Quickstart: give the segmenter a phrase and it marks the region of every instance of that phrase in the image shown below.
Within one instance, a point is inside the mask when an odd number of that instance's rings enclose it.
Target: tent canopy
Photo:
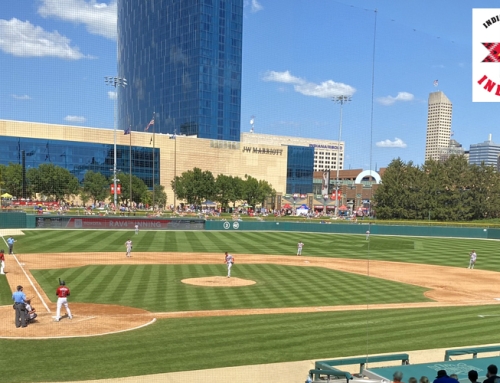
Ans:
[[[348,208],[344,205],[343,205],[339,207],[339,210],[344,211],[348,210]]]
[[[13,196],[8,193],[5,193],[0,196],[2,198],[9,199],[13,197]]]
[[[202,205],[211,206],[216,206],[216,203],[212,202],[214,201],[207,200],[203,202],[202,201]]]

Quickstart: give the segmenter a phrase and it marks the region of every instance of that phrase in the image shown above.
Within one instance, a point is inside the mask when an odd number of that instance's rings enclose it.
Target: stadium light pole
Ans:
[[[332,101],[340,105],[340,109],[339,136],[337,146],[336,183],[336,211],[336,215],[339,216],[339,181],[340,159],[340,145],[342,133],[342,129],[343,105],[351,101],[351,96],[340,95],[333,98]]]
[[[114,153],[113,174],[114,192],[113,190],[114,198],[114,209],[116,215],[117,203],[117,180],[116,176],[117,172],[117,104],[118,94],[116,91],[116,87],[121,87],[125,88],[127,85],[127,78],[107,76],[105,78],[105,83],[114,87],[116,95],[114,99]]]

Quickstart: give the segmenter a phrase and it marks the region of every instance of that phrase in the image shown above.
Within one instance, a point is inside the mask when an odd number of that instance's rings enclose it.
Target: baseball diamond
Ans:
[[[461,326],[473,326],[479,330],[470,341],[475,344],[491,343],[488,331],[491,320],[478,314],[500,315],[496,268],[498,261],[493,258],[497,241],[412,238],[371,238],[368,245],[363,235],[332,235],[300,233],[301,238],[308,244],[308,254],[296,258],[296,233],[273,233],[273,243],[288,247],[288,254],[265,254],[266,243],[259,247],[253,242],[253,253],[241,253],[233,245],[235,234],[208,232],[211,242],[228,248],[239,260],[231,278],[226,278],[227,268],[221,261],[222,252],[148,251],[148,244],[158,245],[160,232],[142,231],[134,243],[134,258],[123,257],[124,233],[108,231],[102,252],[68,251],[67,242],[55,235],[61,231],[34,231],[16,234],[18,250],[16,255],[6,257],[6,280],[11,290],[19,284],[24,285],[28,296],[33,296],[39,314],[38,321],[21,330],[12,325],[12,306],[0,306],[0,345],[15,351],[18,339],[37,339],[41,342],[52,342],[65,337],[69,348],[73,338],[85,337],[89,347],[95,348],[97,342],[108,348],[108,338],[120,344],[139,336],[146,349],[158,347],[150,336],[164,338],[168,345],[162,344],[162,358],[151,356],[158,365],[147,364],[143,369],[120,368],[120,372],[111,372],[106,358],[95,355],[95,372],[78,374],[84,379],[152,374],[229,366],[239,366],[361,354],[365,347],[353,340],[358,332],[373,331],[371,352],[388,352],[401,350],[433,348],[432,337],[412,338],[412,344],[382,340],[378,333],[389,335],[393,317],[406,318],[409,328],[394,331],[409,331],[423,325],[412,321],[414,317],[427,318],[424,328],[431,333],[433,317],[442,335],[440,344],[446,347],[466,345],[453,331],[453,326],[446,324],[448,319],[463,316]],[[179,336],[205,338],[217,350],[219,325],[230,342],[253,343],[245,338],[259,322],[269,329],[257,332],[266,338],[286,329],[301,338],[301,324],[306,324],[304,335],[316,327],[329,328],[340,338],[352,339],[341,347],[321,337],[314,341],[325,342],[325,349],[317,351],[303,344],[295,344],[292,336],[286,349],[294,350],[293,355],[264,357],[246,356],[246,352],[234,357],[236,364],[219,362],[216,350],[210,359],[197,357],[195,365],[183,358],[161,365],[160,360],[181,349],[191,350],[190,342],[174,341]],[[52,321],[56,306],[55,288],[59,277],[71,286],[71,309],[73,320]],[[167,244],[180,250],[186,238],[194,235],[204,244],[199,232],[160,233],[168,238]],[[468,250],[473,246],[486,262],[468,270]],[[80,232],[82,243],[101,241],[102,232]],[[256,233],[236,233],[243,243],[250,243]],[[47,372],[39,378],[33,374],[30,381],[50,381],[51,373]],[[233,335],[227,335],[225,330],[232,323],[238,323]],[[255,351],[275,348],[262,341]],[[35,241],[45,252],[28,251]],[[336,244],[336,254],[327,255],[332,242]],[[105,351],[110,359],[116,362],[112,348]],[[462,248],[464,256],[458,259],[452,255]],[[190,335],[186,332],[192,325],[198,329]],[[396,249],[405,249],[403,256],[391,247],[397,244]],[[81,243],[74,243],[74,250],[82,250]],[[76,238],[74,231],[67,231],[69,237]],[[57,252],[59,246],[65,248],[66,252]],[[135,358],[142,358],[130,349]],[[202,322],[209,326],[205,332]],[[63,381],[72,380],[69,374]],[[269,239],[270,233],[261,233]],[[279,336],[274,342],[282,343]]]

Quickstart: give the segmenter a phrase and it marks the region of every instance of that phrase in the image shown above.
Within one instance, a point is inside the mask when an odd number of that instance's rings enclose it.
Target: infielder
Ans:
[[[470,256],[469,269],[474,269],[474,266],[477,259],[477,255],[475,251],[476,250],[472,250],[472,252],[468,255]]]
[[[57,288],[56,293],[57,297],[58,295],[57,304],[57,308],[55,320],[58,323],[61,318],[60,314],[61,308],[64,305],[67,315],[69,319],[72,319],[72,315],[68,305],[67,298],[70,294],[70,292],[69,288],[65,286],[65,281],[60,281],[60,286]]]
[[[366,232],[366,240],[368,240],[370,236],[370,232],[368,229]]]
[[[2,248],[0,251],[0,274],[5,274],[4,270],[5,266],[5,260],[4,251]]]
[[[130,239],[125,242],[126,250],[126,257],[131,257],[131,252],[133,247],[132,242]]]
[[[139,232],[139,228],[138,224],[135,224],[134,228],[135,226],[135,234],[137,235]]]
[[[304,245],[302,241],[299,241],[297,245],[297,256],[303,255],[302,254],[302,250]]]
[[[234,263],[234,259],[233,255],[232,255],[227,252],[225,252],[225,259],[224,261],[227,265],[228,272],[227,277],[230,278],[231,274],[231,269]]]

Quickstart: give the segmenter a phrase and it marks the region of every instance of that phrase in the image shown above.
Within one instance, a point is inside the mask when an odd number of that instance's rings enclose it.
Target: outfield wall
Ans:
[[[378,235],[472,238],[485,239],[500,239],[500,229],[486,228],[476,228],[433,226],[387,225],[373,223],[335,223],[329,224],[293,222],[265,222],[210,220],[182,218],[172,218],[121,217],[81,216],[33,215],[20,212],[14,213],[0,213],[0,228],[17,228],[22,229],[26,228],[81,229],[124,229],[133,230],[136,223],[142,229],[165,230],[208,230],[231,231],[285,231],[342,234],[365,234],[368,229],[372,235]]]
[[[331,224],[307,223],[283,222],[259,222],[237,221],[206,221],[204,230],[236,231],[245,231],[249,230],[256,231],[286,231],[309,232],[325,233],[348,234],[365,234],[368,229],[372,235],[420,236],[427,237],[447,237],[491,239],[500,239],[500,229],[478,228],[444,227],[437,226],[381,225],[374,223],[349,223],[343,224],[339,223]]]

